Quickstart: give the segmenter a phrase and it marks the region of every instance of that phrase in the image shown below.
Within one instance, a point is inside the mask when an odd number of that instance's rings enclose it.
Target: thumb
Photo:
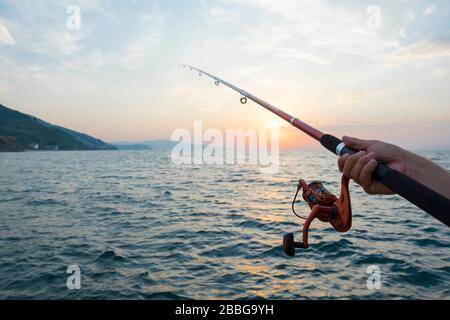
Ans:
[[[353,137],[344,136],[342,140],[347,146],[358,150],[365,150],[372,144],[371,141],[367,140],[364,140]]]

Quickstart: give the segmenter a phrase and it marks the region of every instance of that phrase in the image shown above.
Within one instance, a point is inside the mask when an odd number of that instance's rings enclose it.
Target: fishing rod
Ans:
[[[344,232],[349,230],[351,226],[351,209],[348,188],[348,179],[342,176],[341,196],[337,198],[326,190],[321,183],[316,181],[308,184],[303,180],[299,181],[296,195],[292,207],[295,214],[300,217],[295,211],[294,204],[300,189],[303,189],[303,197],[308,203],[312,210],[305,223],[303,230],[303,243],[294,242],[292,234],[285,235],[284,244],[286,253],[292,255],[293,247],[308,247],[307,238],[307,233],[309,225],[314,218],[331,223],[337,231]],[[450,227],[450,200],[420,183],[389,167],[379,160],[372,176],[390,189],[446,225]],[[343,141],[332,135],[324,133],[295,117],[266,102],[252,94],[228,82],[202,70],[188,65],[181,65],[185,68],[198,72],[200,76],[205,75],[214,80],[216,86],[222,84],[241,94],[241,103],[246,104],[248,98],[278,116],[319,142],[323,147],[339,156],[346,154],[352,155],[359,151],[346,146]]]

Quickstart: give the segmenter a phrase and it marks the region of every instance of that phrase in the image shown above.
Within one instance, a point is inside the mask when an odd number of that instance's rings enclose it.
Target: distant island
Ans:
[[[155,149],[162,150],[169,150],[173,148],[173,147],[178,143],[173,141],[167,140],[147,140],[149,141],[133,142],[127,142],[123,141],[119,142],[111,142],[109,143],[117,148],[117,149],[122,150],[151,150]]]
[[[0,104],[0,152],[16,152],[32,150],[51,151],[99,150],[118,150],[115,146],[104,142],[99,139],[90,136],[70,129],[48,123],[33,116],[16,111],[6,107]]]

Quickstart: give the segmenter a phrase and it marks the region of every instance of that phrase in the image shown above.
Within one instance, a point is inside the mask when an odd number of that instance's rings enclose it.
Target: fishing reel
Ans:
[[[298,217],[305,220],[303,227],[303,242],[295,242],[293,233],[286,234],[283,239],[283,248],[285,253],[289,256],[295,256],[295,248],[301,248],[306,249],[309,247],[308,240],[308,232],[312,221],[317,218],[323,222],[328,222],[339,232],[346,232],[351,229],[352,219],[351,206],[349,190],[349,179],[342,175],[341,186],[341,193],[339,198],[330,193],[320,181],[314,181],[308,184],[302,179],[299,181],[296,194],[292,203],[292,212]],[[295,204],[298,195],[301,189],[303,189],[303,198],[308,204],[311,209],[311,213],[306,217],[300,216],[295,210]]]

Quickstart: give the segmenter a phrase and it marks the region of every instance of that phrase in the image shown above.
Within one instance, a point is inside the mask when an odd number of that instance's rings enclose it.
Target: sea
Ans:
[[[424,212],[397,196],[369,196],[353,182],[350,187],[353,212],[353,227],[348,233],[337,233],[329,224],[313,221],[307,250],[297,249],[295,258],[286,256],[282,248],[283,235],[291,231],[299,239],[303,221],[292,214],[290,206],[299,179],[322,181],[327,189],[339,195],[340,177],[334,156],[324,151],[293,151],[281,153],[278,173],[271,175],[263,174],[257,165],[180,165],[172,163],[169,150],[140,151],[34,152],[0,154],[0,299],[450,299],[450,229]],[[450,151],[420,152],[450,170]],[[297,210],[304,214],[310,213],[307,204],[298,201]]]

